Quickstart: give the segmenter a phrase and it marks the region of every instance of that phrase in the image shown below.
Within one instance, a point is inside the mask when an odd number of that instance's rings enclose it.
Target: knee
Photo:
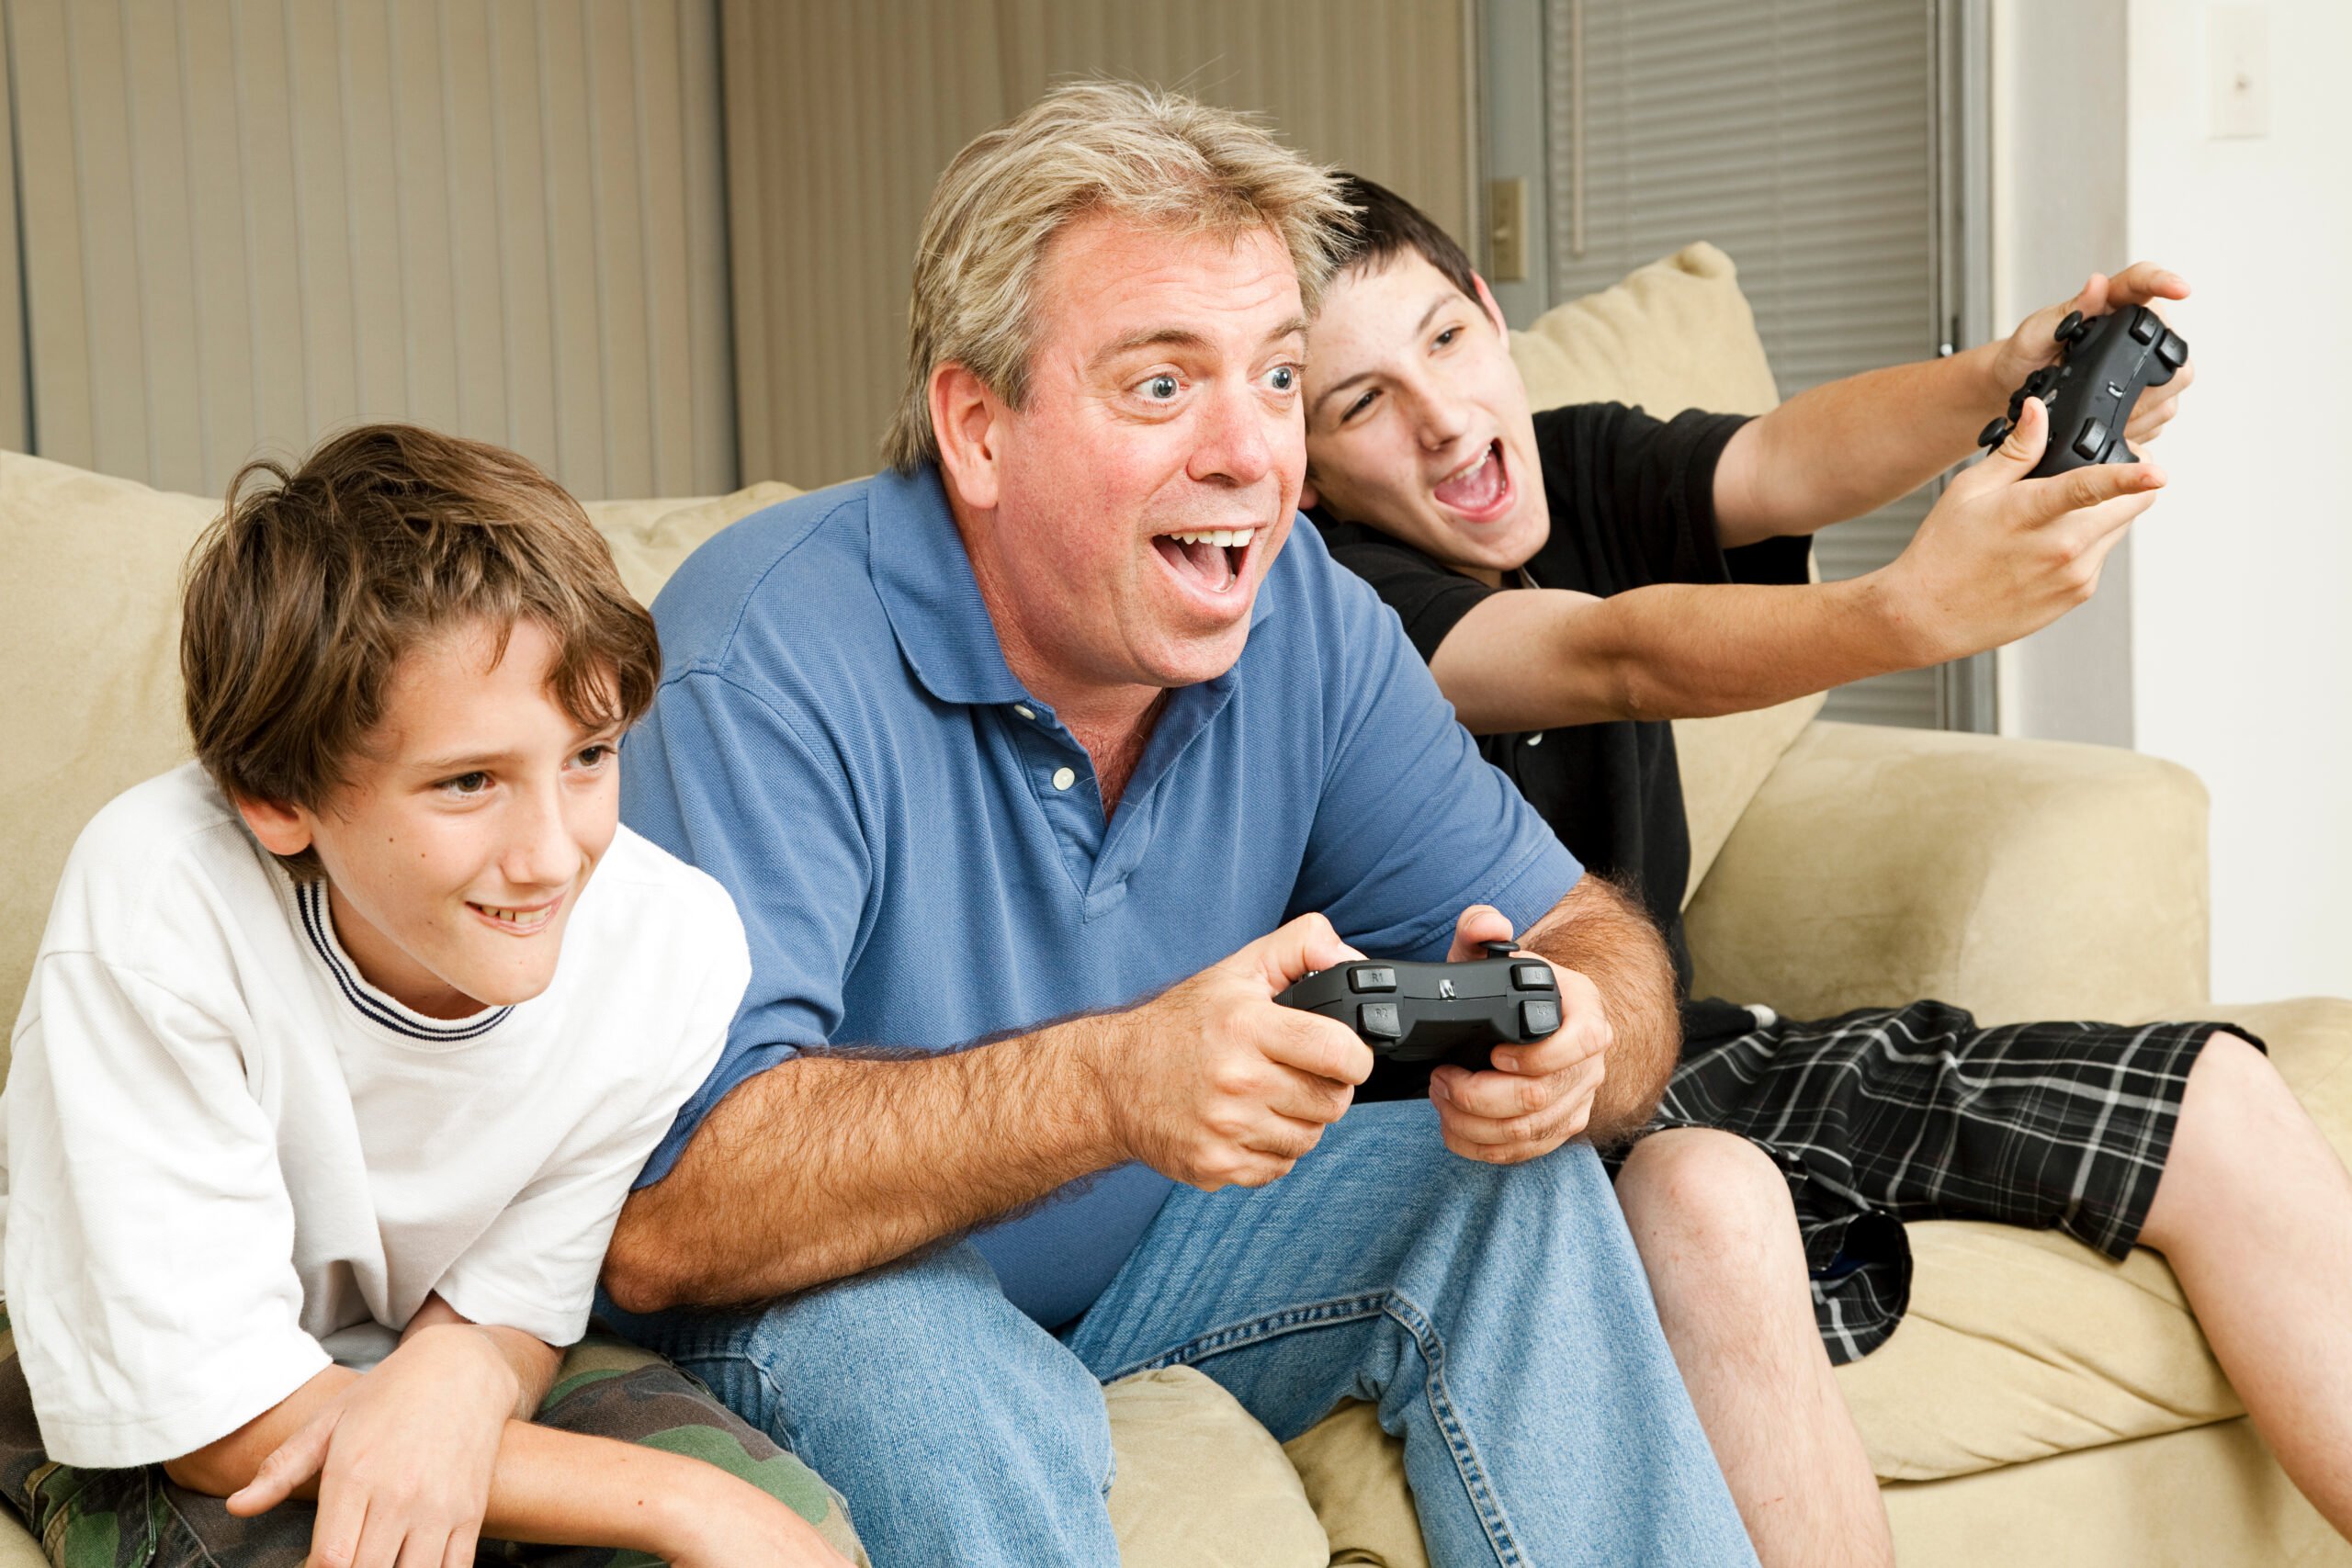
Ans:
[[[1786,1178],[1770,1156],[1737,1134],[1705,1129],[1677,1129],[1652,1134],[1636,1145],[1624,1163],[1617,1186],[1619,1199],[1655,1288],[1664,1295],[1686,1271],[1702,1274],[1706,1290],[1717,1293],[1770,1280],[1793,1263],[1802,1275],[1802,1246]]]
[[[2199,1160],[2210,1156],[2220,1164],[2222,1175],[2259,1163],[2245,1159],[2246,1150],[2271,1147],[2270,1139],[2308,1121],[2306,1112],[2267,1055],[2245,1039],[2226,1032],[2213,1033],[2192,1065],[2185,1088],[2175,1138],[2174,1159]]]

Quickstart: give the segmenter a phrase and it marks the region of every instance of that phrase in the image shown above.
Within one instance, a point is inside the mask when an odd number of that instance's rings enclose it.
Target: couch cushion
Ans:
[[[1108,1502],[1124,1568],[1322,1568],[1332,1560],[1329,1542],[1296,1474],[1274,1440],[1222,1386],[1193,1368],[1171,1368],[1135,1374],[1105,1389],[1116,1467]]]
[[[1759,414],[1777,405],[1778,392],[1749,306],[1737,287],[1736,268],[1725,253],[1703,242],[1637,270],[1609,289],[1555,307],[1511,339],[1511,352],[1535,409],[1605,400],[1637,404],[1662,419],[1689,408]],[[1823,704],[1818,694],[1758,712],[1675,724],[1692,852],[1685,899],[1704,876],[1740,815],[1776,761]]]
[[[59,872],[84,823],[114,795],[187,759],[177,660],[179,571],[188,548],[220,507],[219,500],[165,492],[24,455],[0,453],[0,670],[7,671],[9,744],[0,752],[0,1021],[14,1022]],[[765,483],[715,500],[594,502],[586,510],[607,537],[626,585],[647,600],[694,547],[737,517],[797,492],[788,486]],[[5,1034],[0,1034],[0,1076],[6,1076]]]

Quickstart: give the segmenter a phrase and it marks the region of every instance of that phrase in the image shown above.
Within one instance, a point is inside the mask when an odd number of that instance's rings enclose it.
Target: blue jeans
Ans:
[[[1057,1337],[1012,1307],[969,1244],[807,1292],[752,1315],[671,1314],[623,1320],[627,1329],[689,1369],[840,1489],[878,1568],[1108,1566],[1119,1560],[1105,1505],[1113,1455],[1101,1384],[1143,1369],[1192,1364],[1218,1381],[1281,1440],[1296,1437],[1349,1397],[1376,1402],[1382,1427],[1404,1438],[1408,1478],[1434,1568],[1485,1564],[1754,1564],[1755,1558],[1664,1341],[1640,1266],[1600,1160],[1581,1144],[1515,1168],[1483,1166],[1447,1154],[1423,1100],[1358,1107],[1325,1134],[1317,1149],[1271,1188],[1204,1193],[1180,1185],[1105,1293]]]

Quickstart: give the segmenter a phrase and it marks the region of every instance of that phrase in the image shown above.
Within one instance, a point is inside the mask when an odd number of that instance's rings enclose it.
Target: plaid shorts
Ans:
[[[13,1516],[30,1530],[55,1568],[300,1568],[309,1556],[315,1506],[291,1500],[253,1519],[235,1518],[220,1499],[178,1487],[158,1464],[129,1469],[84,1470],[50,1461],[42,1451],[27,1383],[16,1358],[6,1309],[0,1307],[0,1489]],[[868,1563],[840,1497],[800,1461],[737,1417],[681,1370],[596,1326],[568,1353],[536,1420],[553,1429],[609,1438],[701,1459],[771,1494],[808,1519],[834,1548],[857,1565]],[[606,1548],[526,1546],[484,1538],[475,1562],[548,1568],[661,1568],[656,1560],[640,1552]]]
[[[2209,1022],[2121,1026],[2093,1023],[2032,1023],[1982,1029],[1967,1011],[1929,1000],[1894,1010],[1861,1010],[1821,1023],[1773,1020],[1739,1037],[1693,1051],[1672,1077],[1652,1128],[1712,1127],[1741,1134],[1773,1156],[1788,1177],[1804,1242],[1818,1325],[1835,1364],[1860,1359],[1890,1337],[1906,1308],[1913,1265],[1902,1221],[1962,1217],[2061,1230],[2114,1259],[2133,1247],[2165,1167],[2189,1069],[2210,1037],[2228,1025]]]

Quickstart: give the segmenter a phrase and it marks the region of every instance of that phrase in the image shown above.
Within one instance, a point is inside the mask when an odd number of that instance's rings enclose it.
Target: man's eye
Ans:
[[[447,793],[460,796],[477,795],[486,790],[491,781],[489,776],[485,772],[475,771],[443,781],[439,787]]]
[[[1150,378],[1143,385],[1146,395],[1153,400],[1171,400],[1179,392],[1180,387],[1176,378],[1171,375],[1162,374]]]
[[[1278,392],[1288,393],[1296,388],[1299,369],[1294,366],[1282,366],[1276,367],[1270,375],[1270,385]]]

